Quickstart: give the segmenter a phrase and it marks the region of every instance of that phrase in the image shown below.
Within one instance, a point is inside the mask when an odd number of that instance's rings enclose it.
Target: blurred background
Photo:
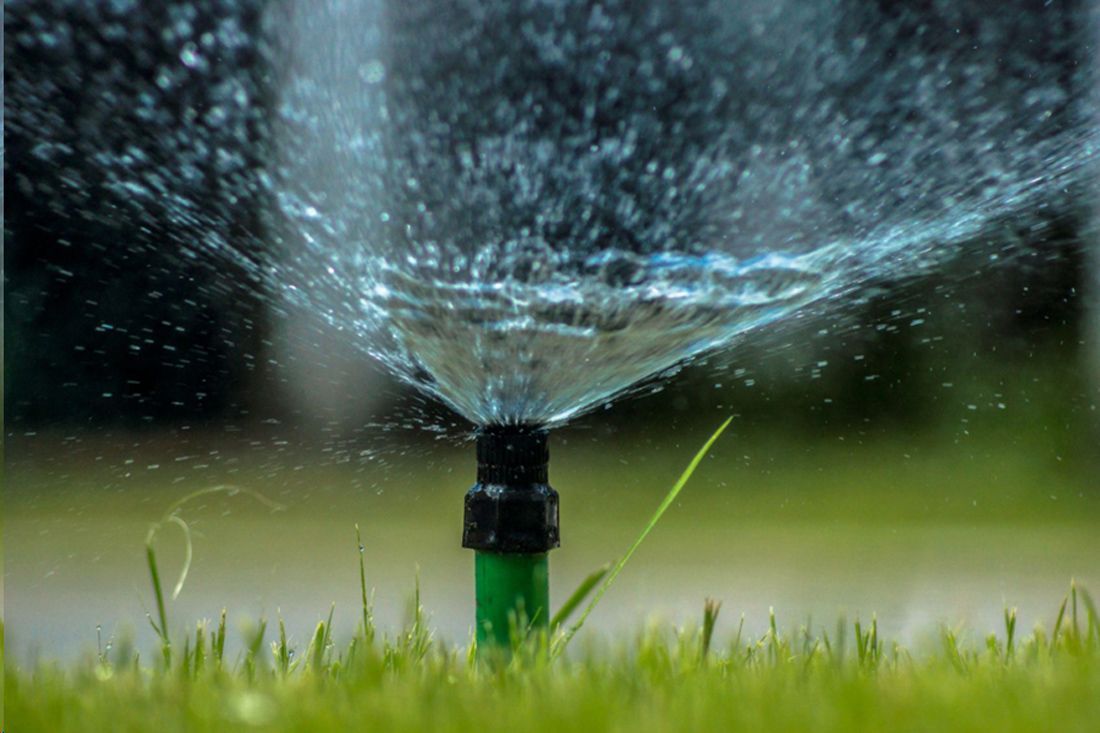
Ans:
[[[553,593],[561,600],[587,572],[622,552],[700,444],[726,415],[736,416],[731,428],[591,620],[594,631],[635,629],[651,617],[683,624],[699,616],[705,596],[724,601],[726,634],[744,612],[748,631],[763,630],[771,606],[785,625],[876,615],[887,632],[914,644],[938,623],[969,623],[979,634],[994,628],[1005,605],[1019,606],[1026,625],[1051,617],[1072,577],[1100,592],[1100,254],[1095,189],[1025,220],[1003,220],[930,275],[868,285],[861,301],[810,311],[740,341],[560,430],[553,436],[551,481],[561,493],[563,545],[553,556]],[[403,619],[416,577],[439,635],[464,643],[472,620],[472,558],[459,547],[462,495],[473,480],[472,425],[389,379],[353,344],[271,299],[231,263],[184,257],[113,205],[78,154],[43,150],[39,136],[5,129],[4,314],[4,620],[16,655],[68,656],[130,629],[145,648],[154,641],[143,617],[152,604],[142,545],[147,528],[176,500],[203,487],[230,484],[255,490],[284,505],[275,513],[244,495],[203,497],[181,511],[196,533],[191,578],[168,612],[179,629],[226,607],[235,620],[281,615],[301,641],[335,601],[337,622],[347,633],[357,618],[356,522],[361,526],[380,623],[391,630]],[[81,22],[79,4],[32,13],[12,2],[5,7],[5,113],[18,112],[22,91],[51,80],[51,113],[77,149],[91,85],[56,74],[56,53],[81,54],[107,44],[134,75],[150,73],[179,53],[157,33],[183,4],[126,16],[115,47],[99,26]],[[218,27],[228,16],[246,34],[260,21],[254,4],[192,4],[191,24]],[[237,200],[224,236],[260,229],[260,201]],[[181,564],[183,542],[168,529],[158,544],[168,576]],[[67,48],[43,46],[36,27],[46,21],[68,29]],[[143,128],[122,99],[112,124],[135,135]],[[201,109],[207,87],[196,83],[179,101]],[[263,78],[261,63],[233,65]],[[262,97],[249,108],[264,115]]]

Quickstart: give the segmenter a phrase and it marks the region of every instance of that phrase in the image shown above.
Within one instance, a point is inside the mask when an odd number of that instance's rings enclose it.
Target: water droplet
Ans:
[[[187,42],[183,47],[179,56],[182,63],[189,68],[196,68],[200,63],[202,59],[199,55],[197,45],[193,42]]]
[[[362,74],[364,80],[369,84],[377,84],[382,82],[385,78],[386,71],[383,63],[376,59],[370,61],[364,66]]]

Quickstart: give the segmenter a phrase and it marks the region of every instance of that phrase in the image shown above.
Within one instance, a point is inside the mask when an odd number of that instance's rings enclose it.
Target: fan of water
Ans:
[[[172,64],[142,58],[135,49],[133,11],[122,1],[71,6],[40,24],[30,3],[15,3],[17,49],[53,59],[58,80],[72,73],[90,92],[76,128],[59,123],[59,82],[19,78],[9,83],[8,124],[40,140],[35,153],[55,179],[21,182],[87,217],[129,217],[135,246],[154,246],[153,231],[170,238],[192,257],[233,258],[272,298],[316,313],[402,377],[478,423],[559,423],[657,373],[811,304],[856,293],[869,279],[905,275],[937,262],[999,220],[1075,204],[1092,188],[1099,148],[1090,25],[1096,13],[1087,4],[926,2],[920,9],[884,9],[860,0],[720,0],[713,2],[321,2],[171,4],[143,24],[152,45],[172,50]],[[229,234],[246,204],[262,211],[263,230],[243,239]],[[110,56],[121,47],[135,55],[128,63]],[[89,186],[112,203],[90,202]]]

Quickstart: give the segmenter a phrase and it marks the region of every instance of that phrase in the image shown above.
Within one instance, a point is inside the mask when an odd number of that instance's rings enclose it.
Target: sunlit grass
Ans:
[[[478,661],[466,645],[450,645],[433,638],[417,605],[405,627],[391,634],[371,628],[369,607],[355,636],[345,644],[333,643],[329,616],[304,645],[295,645],[280,624],[271,633],[263,622],[248,632],[240,654],[226,657],[226,617],[196,625],[170,659],[140,657],[131,643],[118,644],[70,665],[41,663],[28,668],[7,667],[5,681],[6,731],[149,731],[546,730],[897,730],[976,731],[1092,730],[1100,713],[1100,622],[1093,599],[1074,585],[1048,625],[1021,636],[1012,609],[1006,609],[1004,627],[982,639],[945,627],[926,648],[908,649],[879,636],[876,621],[843,623],[829,629],[801,626],[784,631],[773,614],[766,632],[751,639],[738,632],[727,645],[713,646],[713,626],[721,621],[716,604],[706,605],[699,624],[679,629],[653,625],[628,638],[588,643],[553,661],[538,642],[522,645],[506,664]]]

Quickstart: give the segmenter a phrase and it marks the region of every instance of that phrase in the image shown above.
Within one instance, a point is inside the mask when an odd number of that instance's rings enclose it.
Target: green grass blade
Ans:
[[[1086,609],[1087,623],[1087,638],[1091,644],[1095,638],[1100,640],[1100,614],[1094,601],[1088,591],[1083,587],[1077,588]]]
[[[1057,646],[1058,639],[1060,634],[1069,600],[1069,594],[1067,593],[1062,602],[1057,615],[1051,634],[1051,651],[1053,653]]]
[[[702,632],[701,645],[701,657],[704,661],[709,653],[714,631],[721,606],[721,602],[709,598],[704,601],[704,608]]]
[[[267,626],[267,620],[262,618],[250,634],[246,634],[245,647],[244,668],[246,677],[250,682],[255,680],[258,666],[264,662],[261,653],[263,648]]]
[[[611,564],[607,563],[586,576],[550,620],[551,633],[555,631],[568,619],[590,594],[611,569]]]
[[[173,589],[171,596],[172,600],[176,600],[182,591],[190,569],[193,557],[193,546],[190,527],[182,518],[174,514],[168,517],[167,521],[175,524],[180,527],[183,534],[184,542],[184,558],[178,579]]]
[[[155,598],[158,617],[158,622],[153,622],[150,617],[150,624],[160,638],[162,653],[166,668],[170,663],[171,655],[170,642],[168,632],[166,608],[155,551],[151,536],[146,541],[146,557]]]
[[[356,522],[355,527],[357,544],[359,555],[359,574],[361,597],[361,605],[364,641],[369,645],[373,643],[375,635],[373,619],[373,610],[368,594],[365,573],[365,549],[362,540],[359,526]]]
[[[223,608],[220,615],[218,626],[213,639],[212,646],[213,657],[218,667],[222,666],[223,661],[226,636],[226,630],[227,610]]]
[[[1017,620],[1017,608],[1005,609],[1004,614],[1006,634],[1005,635],[1005,659],[1010,660],[1014,652],[1015,636],[1015,632]]]
[[[725,420],[703,445],[666,495],[645,527],[627,551],[615,564],[577,620],[554,645],[551,656],[556,657],[560,654],[580,629],[590,614],[598,604],[632,556],[675,500],[713,445],[733,420],[732,416]]]
[[[324,621],[320,621],[316,628],[309,648],[310,662],[310,669],[316,674],[323,671],[326,646],[327,627]]]

